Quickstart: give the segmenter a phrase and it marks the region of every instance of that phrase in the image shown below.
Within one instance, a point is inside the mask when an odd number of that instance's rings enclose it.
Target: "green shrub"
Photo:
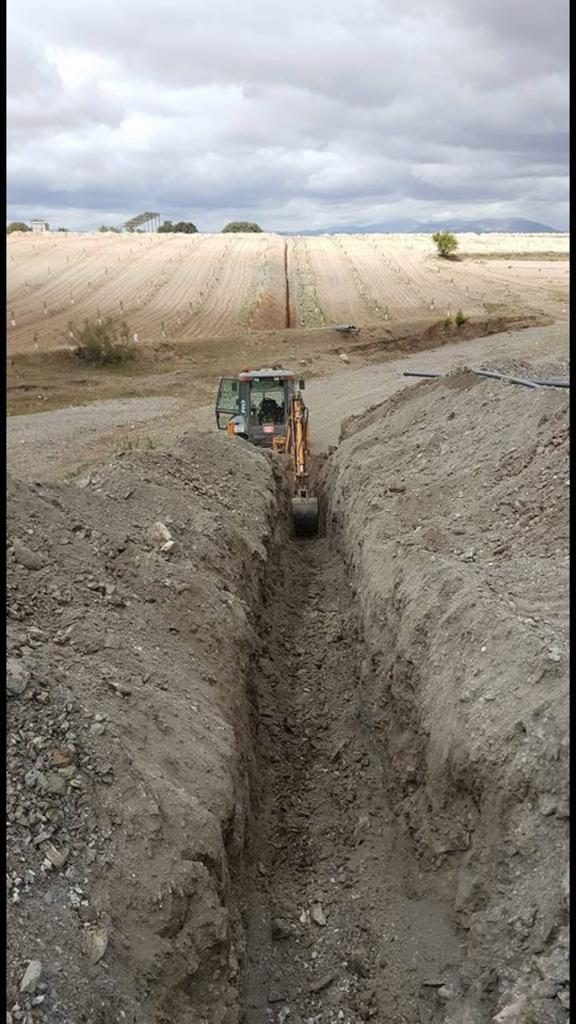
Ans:
[[[191,222],[178,222],[174,224],[170,221],[166,221],[157,229],[157,233],[198,233],[198,230],[195,224]]]
[[[28,225],[23,222],[13,222],[8,224],[6,230],[7,234],[18,232],[28,232],[32,230]]]
[[[459,327],[466,323],[468,319],[461,310],[458,310],[455,317],[455,324]]]
[[[453,325],[454,322],[452,317],[448,314],[443,321],[443,325],[446,330],[450,329]]]
[[[247,233],[262,232],[262,228],[257,224],[249,222],[230,222],[222,229],[222,233]]]
[[[447,231],[433,233],[432,238],[435,243],[436,244],[439,256],[446,258],[452,257],[459,245],[457,238],[451,233]]]
[[[77,342],[75,354],[79,359],[93,366],[110,366],[123,364],[135,359],[136,351],[131,341],[128,326],[124,321],[117,321],[112,317],[108,317],[98,322],[85,320],[82,328],[78,330],[70,323],[69,332]]]

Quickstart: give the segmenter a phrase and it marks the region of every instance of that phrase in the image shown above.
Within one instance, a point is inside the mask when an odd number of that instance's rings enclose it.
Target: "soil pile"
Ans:
[[[71,485],[47,486],[10,482],[8,517],[8,794],[7,875],[9,912],[8,1005],[12,1020],[55,1023],[236,1021],[243,938],[233,891],[234,866],[244,847],[252,766],[245,679],[254,640],[249,610],[257,602],[277,500],[272,461],[244,443],[217,436],[184,439],[171,450],[126,453]]]
[[[562,392],[530,390],[483,380],[463,370],[441,381],[421,383],[346,424],[341,445],[325,469],[328,527],[336,535],[357,592],[367,653],[355,696],[379,750],[396,822],[426,872],[432,871],[466,943],[466,956],[445,1005],[446,1022],[560,1022],[568,1019],[567,881],[568,785],[567,644],[568,530],[568,399]]]

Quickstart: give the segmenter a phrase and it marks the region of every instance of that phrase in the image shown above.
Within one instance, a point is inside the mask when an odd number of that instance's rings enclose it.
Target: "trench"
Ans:
[[[253,667],[251,694],[254,740],[257,755],[256,804],[241,902],[246,941],[242,996],[244,1024],[323,1024],[369,1020],[390,1024],[435,1024],[445,1019],[442,991],[462,960],[462,950],[443,902],[404,845],[389,799],[384,752],[363,691],[364,655],[360,614],[342,559],[328,535],[310,541],[284,540],[273,554],[258,625],[260,645]]]
[[[285,287],[285,327],[290,330],[291,327],[290,296],[289,271],[288,270],[288,244],[285,240],[284,247],[284,265]]]

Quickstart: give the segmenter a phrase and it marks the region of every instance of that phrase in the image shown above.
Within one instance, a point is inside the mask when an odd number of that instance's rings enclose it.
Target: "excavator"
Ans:
[[[318,498],[310,494],[309,465],[310,449],[309,418],[302,394],[306,384],[302,378],[298,380],[292,371],[279,367],[254,370],[244,369],[235,377],[221,377],[215,407],[217,427],[232,436],[240,437],[257,446],[271,448],[285,459],[290,472],[292,497],[292,521],[296,537],[310,537],[317,534],[319,526],[319,511]]]

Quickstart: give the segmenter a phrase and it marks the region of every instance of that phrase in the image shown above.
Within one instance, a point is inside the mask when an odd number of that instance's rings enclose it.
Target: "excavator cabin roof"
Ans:
[[[280,378],[288,380],[296,379],[294,372],[283,368],[264,368],[251,370],[249,369],[242,370],[239,374],[239,379],[244,381],[256,378]]]

